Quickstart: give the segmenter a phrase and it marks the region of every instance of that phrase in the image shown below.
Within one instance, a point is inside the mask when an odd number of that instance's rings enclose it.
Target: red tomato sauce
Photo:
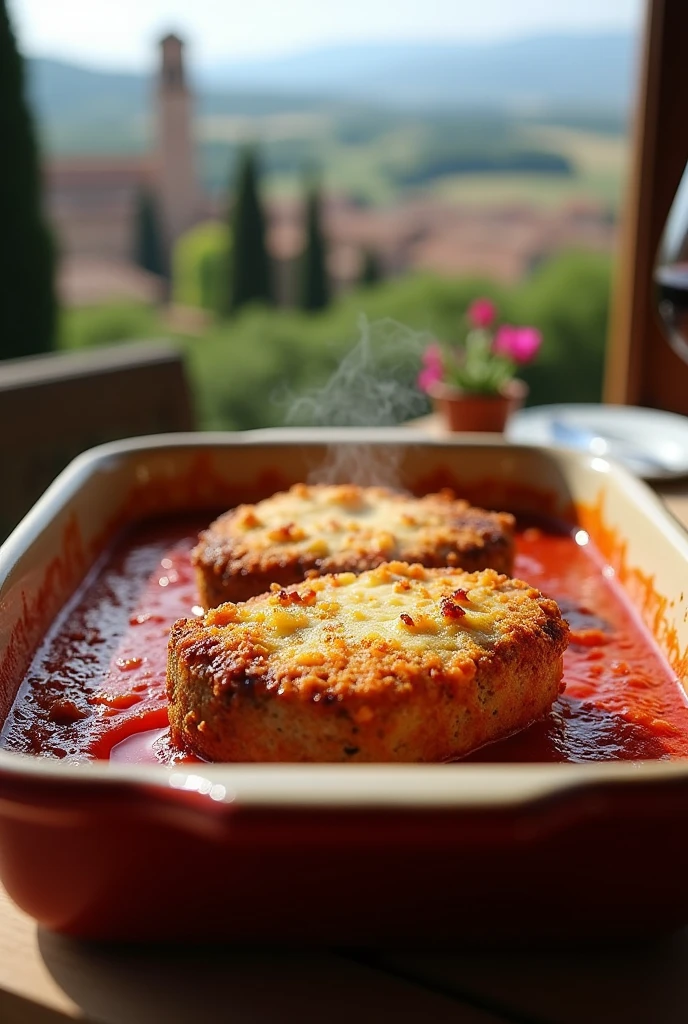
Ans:
[[[168,739],[165,679],[168,629],[175,619],[201,614],[189,554],[203,522],[186,520],[142,525],[112,546],[61,614],[36,653],[0,735],[0,746],[10,750],[72,760],[106,759],[140,763],[169,763],[197,758],[173,748]],[[565,655],[565,690],[547,717],[517,735],[474,752],[469,761],[572,762],[629,759],[658,759],[688,756],[688,703],[680,685],[629,603],[609,568],[583,532],[556,527],[521,526],[518,535],[515,574],[558,601],[572,628],[571,643]]]

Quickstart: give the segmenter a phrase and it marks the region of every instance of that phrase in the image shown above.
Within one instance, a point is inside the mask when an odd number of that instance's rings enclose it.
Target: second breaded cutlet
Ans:
[[[265,591],[273,581],[284,587],[313,575],[347,571],[359,573],[393,559],[435,567],[460,567],[470,572],[490,567],[508,574],[513,571],[514,545],[514,520],[511,514],[474,508],[448,490],[418,498],[386,488],[349,485],[296,485],[254,505],[241,505],[219,517],[201,536],[192,556],[196,569],[201,604],[208,609],[228,600],[241,601]]]
[[[563,652],[568,643],[568,627],[555,604],[526,583],[489,570],[473,573],[393,562],[358,575],[347,573],[324,576],[285,589],[277,586],[269,593],[240,604],[227,603],[195,620],[179,620],[171,629],[167,676],[170,728],[173,741],[212,761],[366,761],[432,762],[458,758],[483,745],[522,729],[545,714],[561,690]]]

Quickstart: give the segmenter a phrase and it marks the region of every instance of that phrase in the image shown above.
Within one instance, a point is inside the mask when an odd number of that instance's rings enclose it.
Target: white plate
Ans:
[[[506,435],[510,442],[557,445],[585,451],[621,462],[638,475],[646,479],[668,479],[688,474],[688,417],[648,408],[591,404],[560,404],[534,407],[519,412],[511,420]]]

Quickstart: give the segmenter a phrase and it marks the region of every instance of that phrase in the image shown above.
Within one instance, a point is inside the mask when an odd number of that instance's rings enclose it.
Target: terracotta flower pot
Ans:
[[[513,379],[504,386],[499,394],[481,394],[465,391],[441,382],[434,385],[429,393],[435,408],[449,431],[504,432],[509,416],[522,407],[528,394],[528,385],[520,379]]]

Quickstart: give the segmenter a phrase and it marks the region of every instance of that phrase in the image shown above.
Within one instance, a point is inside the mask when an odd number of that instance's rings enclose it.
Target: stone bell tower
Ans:
[[[178,237],[198,220],[199,197],[192,130],[192,98],[185,79],[182,39],[170,33],[161,40],[162,61],[157,91],[157,161],[159,200],[165,244],[168,253]]]

